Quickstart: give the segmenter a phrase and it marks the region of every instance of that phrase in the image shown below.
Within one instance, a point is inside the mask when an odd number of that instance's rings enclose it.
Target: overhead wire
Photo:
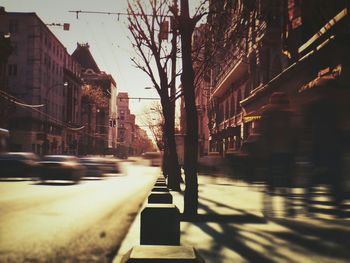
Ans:
[[[64,127],[71,130],[77,131],[81,130],[85,128],[85,125],[76,128],[68,125],[64,122],[38,109],[39,108],[40,108],[46,105],[44,104],[34,105],[28,104],[21,100],[22,99],[17,98],[10,94],[4,91],[0,90],[0,96],[17,105],[36,112],[41,114],[42,115],[55,122],[55,123]]]

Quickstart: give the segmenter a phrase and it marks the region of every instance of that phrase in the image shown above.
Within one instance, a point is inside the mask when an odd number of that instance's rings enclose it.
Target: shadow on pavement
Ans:
[[[186,216],[182,215],[181,221],[194,222],[198,222],[205,223],[203,222],[232,223],[255,224],[261,224],[266,223],[266,219],[250,214],[242,214],[244,215],[236,214],[223,215],[221,214],[199,214],[194,218],[187,218]]]
[[[203,204],[201,200],[205,199],[205,201],[210,202],[214,205],[221,204],[219,205],[228,207],[227,205],[205,198],[199,197],[199,207],[208,213],[207,214],[199,215],[195,218],[192,218],[191,222],[199,228],[205,233],[213,237],[214,242],[210,244],[211,247],[207,250],[200,250],[200,254],[211,256],[216,255],[223,249],[227,248],[233,251],[249,262],[266,262],[268,263],[276,261],[270,259],[270,256],[266,256],[262,253],[254,249],[247,245],[248,242],[257,242],[257,240],[243,235],[241,234],[241,230],[233,224],[224,224],[227,223],[236,223],[240,224],[251,223],[256,223],[260,224],[265,223],[265,219],[254,215],[245,211],[240,210],[241,214],[237,214],[238,209],[232,208],[234,215],[219,215],[208,205]],[[261,242],[260,245],[273,252],[271,244],[267,239],[266,242]],[[209,224],[212,222],[221,223],[221,232]],[[215,263],[225,262],[225,260],[217,257]],[[278,255],[280,259],[284,255]]]
[[[320,227],[320,225],[316,225],[308,223],[287,220],[285,219],[272,219],[273,222],[285,227],[292,231],[289,233],[276,233],[276,236],[289,242],[298,244],[307,249],[326,256],[331,256],[335,258],[346,260],[350,259],[350,253],[349,249],[350,245],[350,230],[345,228],[340,225],[340,227],[335,225],[335,226]]]
[[[344,225],[349,224],[346,222],[342,225],[329,227],[330,224],[316,224],[300,222],[292,218],[281,219],[269,218],[269,222],[264,218],[253,214],[243,209],[238,209],[231,207],[227,204],[213,200],[207,197],[199,197],[199,208],[205,211],[205,214],[200,214],[191,220],[189,220],[184,217],[182,221],[189,221],[207,235],[211,236],[209,246],[201,249],[199,248],[200,254],[209,259],[215,259],[214,263],[226,263],[228,259],[217,255],[225,255],[225,251],[228,249],[237,254],[242,258],[239,262],[297,262],[301,259],[311,258],[315,256],[323,262],[329,262],[330,259],[341,262],[347,262],[350,257],[350,232],[349,228],[345,229]],[[226,214],[218,214],[215,210],[216,207],[223,207],[229,210]],[[244,224],[259,224],[263,227],[253,226],[244,226]]]

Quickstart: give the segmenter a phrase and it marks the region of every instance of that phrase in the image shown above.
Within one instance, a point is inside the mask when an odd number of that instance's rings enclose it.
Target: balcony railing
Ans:
[[[214,77],[214,88],[212,91],[212,95],[214,92],[215,94],[218,89],[222,88],[222,86],[229,75],[233,72],[236,67],[240,67],[241,62],[242,63],[246,63],[242,61],[246,55],[244,48],[245,45],[242,43],[240,43],[240,47],[237,48],[231,53],[228,51],[226,55],[231,57],[227,60],[225,61],[218,66],[220,71]]]

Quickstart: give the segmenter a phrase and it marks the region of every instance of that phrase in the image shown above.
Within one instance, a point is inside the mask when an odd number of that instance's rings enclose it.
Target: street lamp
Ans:
[[[54,88],[59,86],[66,87],[68,86],[68,82],[64,82],[62,83],[57,83],[51,86],[47,89],[45,97],[46,105],[47,107],[46,108],[48,111],[48,104],[49,102],[48,97],[50,93],[53,89]]]
[[[68,86],[68,82],[65,82],[61,83],[57,83],[51,86],[47,89],[45,97],[46,111],[46,121],[48,120],[49,106],[49,95],[50,93],[54,88],[59,86],[66,87]]]

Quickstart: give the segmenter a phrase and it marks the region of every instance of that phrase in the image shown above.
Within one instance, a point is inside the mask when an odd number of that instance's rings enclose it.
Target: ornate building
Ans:
[[[117,128],[115,123],[117,115],[117,109],[116,98],[117,90],[116,83],[112,76],[100,70],[95,61],[90,51],[88,44],[80,44],[78,43],[75,51],[73,52],[72,57],[81,65],[82,69],[83,93],[82,102],[82,121],[85,126],[82,139],[79,143],[80,154],[102,154],[109,148],[116,148],[117,142]],[[83,91],[90,88],[93,90],[89,93]]]

